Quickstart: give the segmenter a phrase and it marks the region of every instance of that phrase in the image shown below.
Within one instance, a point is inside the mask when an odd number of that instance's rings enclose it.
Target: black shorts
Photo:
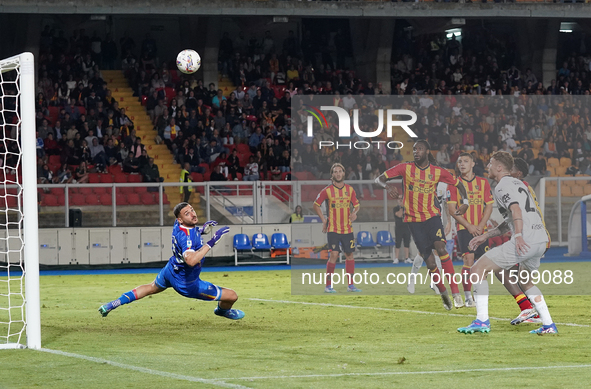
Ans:
[[[398,227],[398,223],[395,228],[395,247],[397,248],[401,248],[404,241],[404,247],[408,248],[410,245],[411,234],[409,229],[407,225],[405,225],[405,224],[400,227]]]
[[[340,234],[333,232],[328,232],[327,235],[329,250],[338,252],[351,253],[355,251],[355,242],[353,233],[344,234]]]
[[[469,249],[469,243],[474,236],[466,229],[458,230],[458,254],[462,255],[469,253],[475,253],[475,259],[479,258],[486,253],[485,252],[489,250],[488,241],[481,244],[474,252]]]
[[[442,223],[440,216],[435,216],[423,222],[411,222],[407,223],[413,238],[420,254],[424,256],[431,253],[434,248],[434,243],[440,241],[445,244],[446,240]]]

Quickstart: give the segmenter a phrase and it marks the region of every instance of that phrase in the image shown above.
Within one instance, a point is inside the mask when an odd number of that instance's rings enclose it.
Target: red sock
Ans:
[[[446,275],[449,284],[453,294],[459,293],[458,285],[454,279],[453,275],[455,274],[455,269],[454,271],[453,263],[450,258],[449,254],[445,254],[444,256],[440,256],[442,267]]]
[[[533,308],[531,303],[524,293],[519,293],[521,294],[515,295],[513,296],[522,311],[526,309],[531,309]]]
[[[355,261],[353,260],[346,260],[345,263],[346,272],[349,276],[348,284],[351,285],[353,285],[353,277],[355,270]]]
[[[464,291],[467,292],[471,291],[471,287],[472,285],[470,279],[471,270],[470,272],[470,266],[464,265],[461,272],[462,276],[462,280],[463,286]]]
[[[332,283],[331,274],[333,274],[336,266],[336,263],[332,263],[329,261],[327,261],[326,280],[326,287],[332,287]]]
[[[431,278],[436,285],[440,293],[446,292],[446,288],[438,268],[434,269],[429,271]]]

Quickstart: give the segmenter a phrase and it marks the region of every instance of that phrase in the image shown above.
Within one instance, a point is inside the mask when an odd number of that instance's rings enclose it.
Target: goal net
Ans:
[[[34,87],[34,59],[32,53],[23,54],[0,61],[0,349],[29,347],[30,348],[41,348],[40,323],[38,244],[36,150],[36,137]]]

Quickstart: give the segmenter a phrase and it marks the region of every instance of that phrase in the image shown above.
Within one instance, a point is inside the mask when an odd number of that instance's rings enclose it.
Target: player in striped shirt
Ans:
[[[468,246],[471,239],[485,232],[487,222],[492,213],[494,200],[492,196],[490,185],[486,179],[475,175],[473,169],[475,164],[474,157],[469,153],[461,153],[457,162],[457,166],[460,173],[459,178],[466,189],[470,206],[464,215],[455,215],[458,201],[458,194],[456,189],[452,188],[449,192],[449,197],[448,202],[449,212],[458,224],[458,253],[463,256],[462,281],[467,307],[476,307],[471,293],[470,272],[470,268],[474,264],[474,260],[482,256],[488,249],[488,242],[483,243],[474,251],[470,250]]]
[[[468,208],[468,201],[466,197],[466,191],[462,183],[446,170],[434,164],[434,159],[430,151],[430,144],[424,140],[418,140],[413,147],[414,162],[403,163],[390,168],[376,179],[376,183],[388,189],[389,194],[394,198],[398,198],[398,193],[395,186],[385,184],[390,179],[402,176],[404,191],[403,202],[405,209],[405,216],[404,221],[408,223],[414,240],[420,253],[423,257],[441,295],[445,309],[451,310],[452,302],[438,270],[432,250],[436,250],[440,258],[444,272],[453,277],[454,271],[453,264],[449,255],[446,250],[446,239],[440,215],[439,203],[436,199],[436,186],[440,181],[457,187],[464,201],[456,213],[463,214]],[[461,300],[458,287],[455,283],[449,282],[454,299]]]
[[[354,190],[350,185],[344,183],[345,173],[344,167],[339,162],[332,165],[330,172],[331,174],[332,184],[324,188],[318,195],[314,203],[314,210],[321,219],[323,223],[323,232],[327,233],[327,238],[330,252],[330,256],[327,265],[327,271],[325,293],[337,293],[332,286],[332,275],[336,266],[336,262],[339,256],[339,252],[343,251],[345,255],[346,260],[345,264],[346,272],[349,276],[348,283],[348,292],[358,292],[362,291],[354,285],[353,280],[355,265],[353,254],[355,250],[355,243],[352,226],[352,222],[356,220],[360,205]],[[327,216],[324,215],[320,207],[323,202],[327,202]],[[351,205],[354,207],[351,212]]]

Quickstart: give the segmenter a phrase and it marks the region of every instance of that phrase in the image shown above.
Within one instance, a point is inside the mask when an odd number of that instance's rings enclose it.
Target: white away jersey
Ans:
[[[528,189],[522,181],[505,175],[498,183],[493,192],[496,201],[500,212],[504,219],[509,225],[514,235],[514,225],[510,207],[513,204],[518,204],[522,212],[523,228],[522,232],[524,241],[529,244],[544,242],[548,242],[548,239],[542,218],[537,209],[536,204]]]

